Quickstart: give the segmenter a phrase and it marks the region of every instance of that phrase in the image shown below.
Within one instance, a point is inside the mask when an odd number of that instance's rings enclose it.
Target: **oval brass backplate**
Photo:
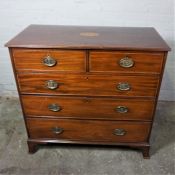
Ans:
[[[58,88],[59,87],[59,83],[53,80],[47,80],[46,83],[46,87],[49,89],[54,90]]]
[[[43,63],[45,66],[52,67],[56,65],[57,63],[57,61],[53,58],[48,55],[48,56],[43,59]]]
[[[130,84],[126,82],[121,82],[123,83],[118,83],[116,87],[118,90],[123,91],[127,91],[131,89],[131,88]]]
[[[52,103],[54,104],[49,104],[48,107],[49,110],[54,112],[58,112],[62,110],[62,109],[58,104]]]
[[[115,109],[116,112],[121,113],[127,113],[128,112],[128,108],[125,106],[117,106]]]
[[[126,56],[127,57],[125,57],[121,59],[120,58],[119,64],[121,67],[126,68],[130,68],[134,66],[134,60],[133,62],[132,58],[130,58]]]
[[[126,132],[125,130],[121,128],[118,128],[114,130],[113,134],[117,136],[123,136],[127,133]]]
[[[54,134],[60,134],[64,132],[64,129],[59,127],[54,127],[51,129]]]

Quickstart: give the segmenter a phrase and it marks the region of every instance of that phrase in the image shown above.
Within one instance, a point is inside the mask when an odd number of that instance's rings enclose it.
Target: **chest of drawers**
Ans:
[[[31,25],[6,44],[9,49],[14,72],[28,135],[28,140],[29,152],[34,154],[39,144],[56,143],[92,144],[128,146],[141,149],[143,154],[144,158],[148,158],[150,145],[149,140],[153,122],[155,110],[164,69],[167,53],[170,49],[157,32],[152,28],[100,27],[61,26]]]

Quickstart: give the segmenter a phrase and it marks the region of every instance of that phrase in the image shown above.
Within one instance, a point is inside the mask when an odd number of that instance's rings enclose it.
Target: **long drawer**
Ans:
[[[122,99],[99,98],[77,97],[66,97],[44,96],[38,96],[26,95],[22,95],[22,99],[24,110],[26,116],[35,117],[35,116],[42,117],[56,117],[60,118],[62,117],[66,118],[95,119],[103,119],[110,120],[108,119],[117,120],[151,120],[152,118],[154,106],[154,100],[150,100]]]
[[[64,72],[68,71],[85,72],[86,70],[86,55],[85,51],[62,50],[50,49],[14,49],[13,52],[13,56],[15,64],[15,67],[18,72],[23,71],[64,71]]]
[[[149,122],[124,122],[110,121],[106,121],[78,120],[56,119],[44,119],[32,118],[28,118],[27,121],[27,127],[29,131],[29,137],[32,139],[57,139],[70,140],[93,141],[97,141],[120,142],[146,142],[148,138],[149,132],[151,125]]]
[[[79,74],[51,74],[38,73],[36,74],[18,74],[18,79],[20,91],[22,93],[32,93],[43,94],[66,95],[80,95],[113,96],[125,96],[129,97],[136,96],[142,96],[153,97],[156,95],[156,91],[158,84],[159,78],[156,76],[135,76],[113,75],[105,75]]]
[[[137,72],[142,73],[155,73],[159,74],[161,70],[162,67],[164,54],[163,54],[159,52],[145,52],[117,51],[91,51],[89,55],[90,55],[90,62],[89,60],[90,66],[90,71],[93,72],[120,72],[127,73],[125,72],[133,73]]]

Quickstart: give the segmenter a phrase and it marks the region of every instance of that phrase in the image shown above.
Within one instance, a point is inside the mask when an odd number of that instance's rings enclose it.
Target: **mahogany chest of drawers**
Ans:
[[[39,144],[54,143],[69,143],[115,145],[120,145],[138,148],[142,150],[144,158],[148,158],[150,145],[149,140],[151,131],[160,87],[167,55],[170,49],[154,28],[101,27],[62,26],[35,25],[31,25],[6,44],[9,49],[15,77],[19,94],[28,136],[29,153],[35,153]]]

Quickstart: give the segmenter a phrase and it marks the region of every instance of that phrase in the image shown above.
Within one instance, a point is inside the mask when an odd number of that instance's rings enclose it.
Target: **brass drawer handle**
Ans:
[[[126,130],[125,130],[121,128],[118,128],[114,130],[114,135],[119,136],[124,136],[126,134]]]
[[[121,59],[120,58],[119,65],[124,68],[129,68],[134,66],[134,60],[133,62],[132,58],[130,58],[126,56],[127,57],[125,57]]]
[[[62,108],[58,105],[56,104],[49,104],[48,107],[49,110],[55,112],[61,111]]]
[[[59,127],[53,127],[52,130],[53,133],[56,134],[60,134],[64,132],[64,129]]]
[[[117,106],[115,110],[120,113],[127,113],[128,112],[128,108],[125,106]]]
[[[48,56],[43,59],[43,63],[45,66],[52,67],[56,65],[57,63],[57,61],[55,59],[48,55]]]
[[[53,90],[58,88],[59,87],[59,83],[53,80],[47,80],[46,83],[46,87],[49,89]]]
[[[129,83],[125,82],[121,83],[118,83],[117,88],[119,90],[123,91],[127,91],[131,89],[131,87]]]

